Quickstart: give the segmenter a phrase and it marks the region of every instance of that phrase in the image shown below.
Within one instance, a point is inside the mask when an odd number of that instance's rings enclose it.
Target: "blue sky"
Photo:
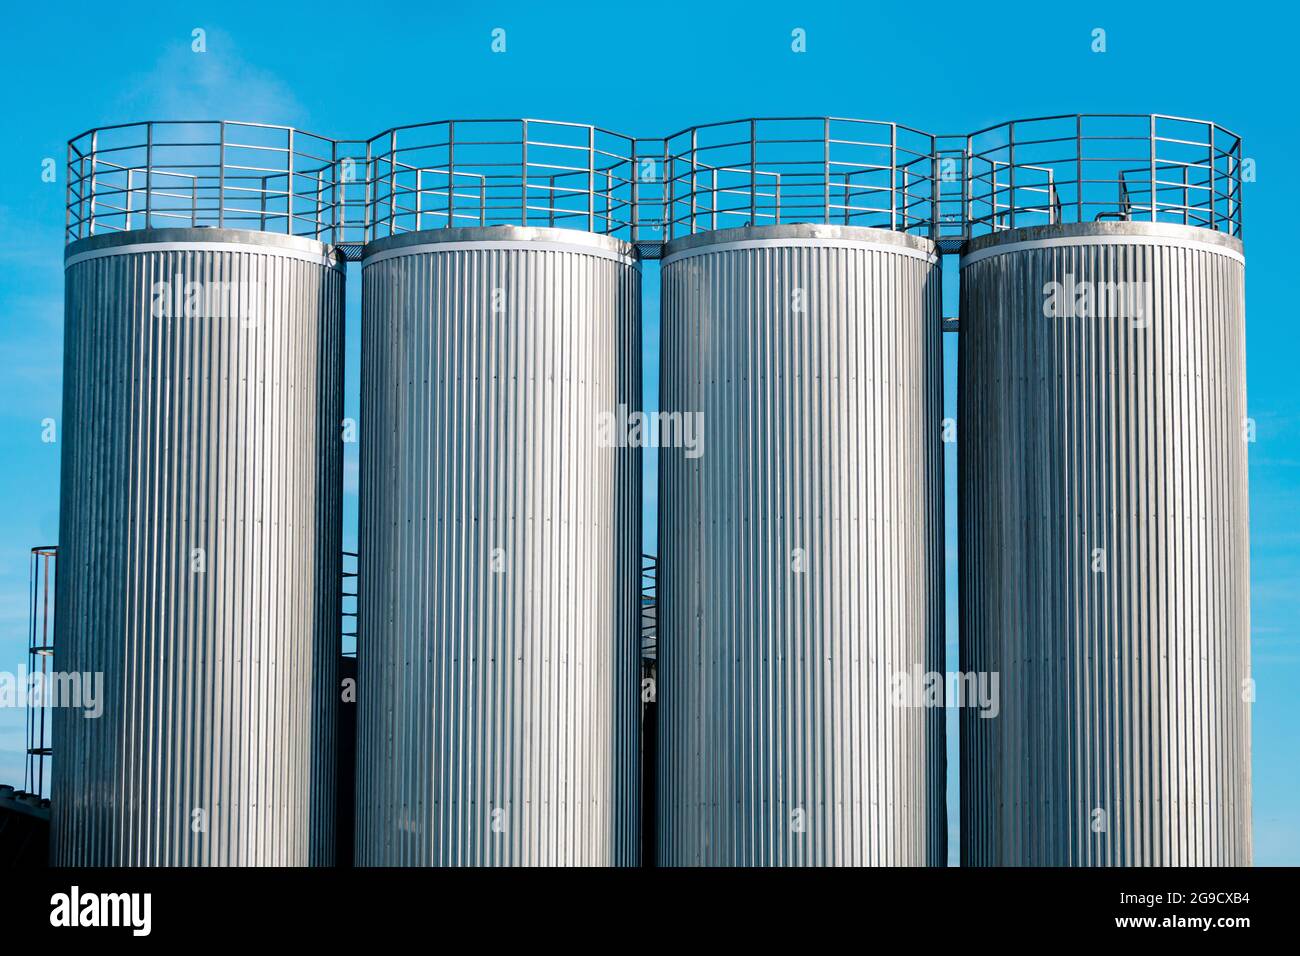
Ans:
[[[42,159],[63,157],[65,140],[89,127],[143,119],[237,119],[287,124],[342,137],[367,135],[392,125],[455,117],[533,117],[589,122],[632,134],[664,134],[691,124],[749,116],[830,115],[892,120],[940,133],[962,132],[1011,118],[1077,112],[1158,112],[1212,119],[1242,135],[1259,179],[1246,186],[1248,404],[1259,438],[1250,449],[1252,644],[1258,698],[1254,708],[1255,861],[1259,864],[1300,864],[1300,522],[1300,394],[1296,388],[1290,254],[1295,215],[1283,201],[1300,141],[1292,107],[1297,10],[1279,5],[1234,16],[1220,4],[1183,3],[1175,16],[1129,3],[976,5],[958,11],[904,4],[729,2],[702,4],[345,4],[322,0],[294,9],[264,2],[161,5],[120,0],[112,5],[12,5],[0,36],[0,238],[0,450],[0,670],[16,671],[26,656],[28,552],[57,539],[58,445],[41,443],[41,419],[60,416],[63,181],[42,182]],[[22,785],[23,711],[0,712],[0,782]],[[955,669],[955,505],[949,494],[949,667]],[[355,445],[348,448],[346,537],[355,544]],[[647,319],[647,403],[655,401],[657,323]],[[348,414],[356,417],[356,325],[350,338]],[[645,270],[647,316],[657,306],[657,268]],[[791,53],[790,34],[798,26],[807,31],[807,53]],[[190,52],[191,30],[207,30],[208,53]],[[491,53],[491,30],[507,30],[507,53]],[[1091,53],[1092,29],[1107,30],[1107,53]],[[956,313],[954,270],[949,269],[946,312]],[[350,316],[359,315],[359,274],[349,291]],[[948,336],[951,415],[955,341]],[[652,514],[654,482],[648,481],[645,507]],[[956,805],[949,809],[955,858]]]

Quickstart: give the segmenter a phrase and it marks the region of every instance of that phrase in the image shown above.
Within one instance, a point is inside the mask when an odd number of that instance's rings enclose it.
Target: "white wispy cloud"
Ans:
[[[188,41],[170,45],[150,68],[128,80],[118,105],[123,117],[182,119],[233,119],[287,125],[300,125],[306,120],[305,111],[288,86],[271,71],[245,59],[231,36],[216,28],[207,28],[206,53],[194,53]]]

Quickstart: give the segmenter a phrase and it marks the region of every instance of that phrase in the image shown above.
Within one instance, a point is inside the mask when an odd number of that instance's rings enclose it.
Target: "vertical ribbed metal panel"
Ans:
[[[67,248],[63,432],[56,670],[103,674],[103,714],[94,720],[66,708],[55,712],[51,858],[56,865],[307,865],[333,862],[334,745],[339,609],[344,273],[315,241],[231,230],[165,229],[84,239]],[[158,283],[194,297],[186,312]]]
[[[363,278],[357,861],[359,865],[632,865],[639,857],[639,624],[640,498],[639,452],[598,444],[597,415],[640,405],[639,273],[624,242],[569,230],[497,227],[428,231],[377,241],[366,248]]]
[[[962,714],[962,860],[967,865],[1228,865],[1250,863],[1250,715],[1243,684],[1249,677],[1248,533],[1245,419],[1243,265],[1240,242],[1202,229],[1113,222],[1025,229],[974,242],[963,261],[960,360],[961,666],[1000,674],[1001,709],[995,720]],[[1085,287],[1109,300],[1101,309],[1077,305]],[[1048,298],[1065,289],[1073,309]]]
[[[940,274],[931,242],[890,232],[846,227],[786,226],[726,230],[669,244],[663,268],[662,408],[704,414],[704,453],[694,460],[675,448],[660,452],[658,840],[660,865],[942,865],[946,858],[944,722],[942,709],[898,706],[892,693],[896,675],[943,670],[944,624]]]

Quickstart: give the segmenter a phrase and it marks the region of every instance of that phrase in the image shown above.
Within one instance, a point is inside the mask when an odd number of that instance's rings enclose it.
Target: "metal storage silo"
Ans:
[[[137,230],[80,240],[67,247],[62,483],[55,671],[103,675],[102,717],[56,707],[52,856],[56,865],[265,865],[327,863],[332,857],[331,741],[336,662],[341,460],[343,272],[325,246],[312,240],[234,230]],[[216,289],[221,313],[177,314],[165,299],[179,288]]]
[[[1251,861],[1248,561],[1244,368],[1244,263],[1240,238],[1239,139],[1210,124],[1159,117],[1065,117],[1012,124],[971,137],[972,221],[993,231],[970,240],[962,259],[960,379],[961,649],[963,670],[999,674],[1000,712],[990,720],[968,710],[962,716],[962,861],[966,865],[1248,865]],[[1043,158],[1009,145],[1039,142]]]
[[[329,246],[315,239],[237,228],[194,228],[194,224],[248,223],[233,195],[235,124],[219,124],[230,153],[204,167],[193,123],[174,137],[194,192],[176,200],[162,124],[118,129],[158,148],[147,157],[109,149],[100,131],[74,141],[66,283],[62,474],[54,670],[100,686],[95,717],[78,708],[55,707],[51,854],[54,865],[307,865],[333,862],[333,744],[338,638],[344,272]]]
[[[605,206],[625,178],[617,142],[588,151],[599,130],[562,124],[476,124],[458,121],[389,134],[376,146],[377,228],[390,233],[367,244],[363,259],[357,864],[362,865],[633,865],[639,856],[639,453],[598,428],[639,407],[640,275],[631,244],[614,237],[617,213]],[[454,143],[456,159],[422,143]],[[503,159],[505,142],[524,152]],[[576,133],[580,145],[559,146]]]
[[[669,218],[674,236],[663,249],[661,410],[697,418],[702,445],[660,450],[658,590],[658,861],[660,865],[941,865],[946,859],[944,712],[912,694],[918,678],[943,671],[942,372],[940,273],[930,227],[932,138],[889,124],[820,119],[760,120],[693,129],[670,139]]]

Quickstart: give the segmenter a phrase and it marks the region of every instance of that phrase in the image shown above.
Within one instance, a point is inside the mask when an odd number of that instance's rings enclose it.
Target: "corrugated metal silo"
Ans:
[[[541,181],[524,189],[491,180],[494,159],[454,163],[385,137],[393,170],[414,170],[408,187],[396,172],[387,199],[398,210],[381,223],[394,233],[367,244],[363,260],[357,864],[362,865],[633,865],[639,856],[639,454],[600,436],[600,416],[634,412],[640,401],[640,275],[630,244],[608,235],[610,218],[597,225],[591,181],[567,193],[552,178],[567,154],[548,164],[534,139],[560,141],[566,131],[595,136],[590,127],[524,125],[498,135],[459,121],[428,138],[456,143],[457,156],[470,157],[474,141],[508,140],[531,152],[515,169]],[[413,211],[408,232],[401,229],[403,201]],[[580,215],[564,205],[568,195],[585,204]],[[530,212],[544,227],[502,224],[527,221]],[[583,144],[581,163],[596,162]]]
[[[676,138],[691,143],[669,172],[673,226],[692,234],[664,247],[660,405],[665,412],[702,416],[702,446],[660,450],[658,602],[658,858],[660,865],[941,865],[946,859],[944,712],[911,695],[916,680],[943,670],[942,369],[940,271],[924,214],[932,159],[929,136],[905,160],[892,150],[899,127],[817,119],[807,140],[816,160],[805,166],[790,151],[803,134],[776,121],[741,123],[749,130],[690,131]],[[710,133],[717,142],[750,144],[747,156],[706,148]],[[765,138],[782,157],[765,159]],[[854,140],[862,147],[846,157],[842,148]]]
[[[56,865],[326,865],[333,860],[333,743],[338,643],[344,273],[328,246],[311,239],[232,229],[168,228],[123,231],[76,240],[67,249],[62,479],[55,671],[102,675],[101,716],[55,707],[51,858]]]
[[[1236,140],[1222,130],[1157,132],[1156,118],[1141,117],[1135,139],[1151,149],[1138,177],[1105,173],[1116,161],[1088,158],[1137,153],[1109,142],[1090,147],[1086,131],[1065,169],[1039,165],[1040,198],[999,223],[1018,226],[973,239],[963,253],[960,369],[961,649],[963,670],[999,674],[1000,712],[991,720],[969,710],[962,715],[962,860],[968,865],[1248,865],[1251,860],[1248,564],[1243,275]],[[1108,210],[1087,187],[1075,191],[1074,177],[1120,187]],[[1003,137],[1014,142],[1045,138],[1038,126]],[[1200,147],[1174,159],[1167,143],[1196,144]],[[1047,225],[1019,227],[1036,213],[1053,218]]]

